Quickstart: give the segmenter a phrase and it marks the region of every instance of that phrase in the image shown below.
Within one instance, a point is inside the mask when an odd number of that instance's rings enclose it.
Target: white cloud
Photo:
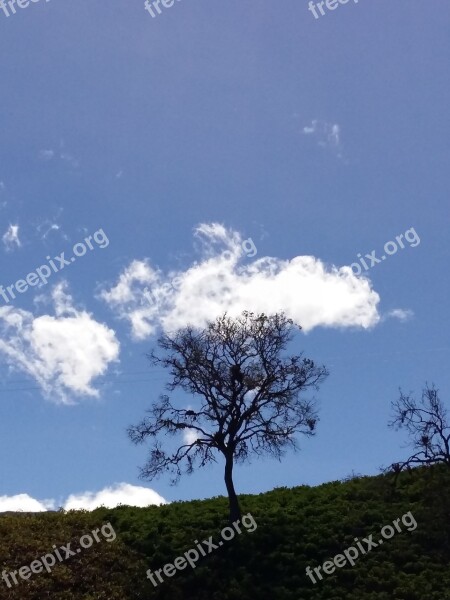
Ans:
[[[48,161],[53,159],[55,154],[55,153],[53,150],[49,149],[48,150],[44,149],[39,151],[39,155],[38,155],[41,160]]]
[[[20,511],[29,512],[41,512],[53,509],[54,507],[54,501],[50,500],[39,501],[31,497],[27,494],[19,494],[12,496],[0,496],[0,512],[12,511],[16,512]]]
[[[407,309],[394,309],[390,311],[389,311],[386,316],[388,318],[395,318],[403,322],[410,320],[414,315],[414,311]]]
[[[80,163],[79,164],[79,160],[69,153],[65,152],[60,153],[60,157],[63,162],[67,162],[70,166],[74,168],[78,168]]]
[[[195,231],[195,239],[201,240],[203,258],[185,270],[164,274],[150,265],[148,260],[134,260],[121,274],[116,285],[102,292],[101,296],[121,319],[129,320],[134,338],[145,339],[160,327],[169,332],[189,324],[199,327],[226,311],[234,316],[246,309],[268,314],[282,310],[307,332],[318,326],[329,327],[356,327],[369,328],[380,322],[377,306],[380,299],[367,277],[356,277],[349,266],[338,267],[325,265],[321,260],[312,256],[298,256],[289,261],[265,256],[244,264],[240,234],[215,223],[200,225]],[[144,285],[150,286],[151,296],[146,296]]]
[[[50,224],[47,229],[43,234],[41,238],[42,239],[44,240],[48,237],[49,233],[55,231],[59,231],[61,228],[58,224],[54,223],[52,224]]]
[[[20,248],[22,244],[19,238],[19,226],[10,224],[7,230],[2,238],[3,243],[7,252],[11,251],[15,248]]]
[[[74,309],[72,298],[65,292],[65,284],[61,283],[53,288],[52,295],[55,311],[55,317],[47,314],[36,317],[31,313],[11,306],[0,307],[0,350],[11,369],[23,372],[35,379],[45,395],[58,402],[70,404],[73,396],[91,396],[96,397],[100,394],[92,385],[93,379],[105,373],[110,363],[118,360],[120,346],[113,331],[105,325],[94,320],[88,312]]]
[[[103,505],[108,508],[114,508],[120,504],[139,507],[145,507],[149,505],[155,505],[168,504],[165,499],[152,489],[140,486],[136,486],[125,483],[121,483],[107,487],[97,492],[86,492],[78,494],[71,494],[63,503],[64,510],[92,510]],[[55,500],[38,500],[33,498],[27,494],[20,494],[12,496],[0,496],[0,513],[8,511],[41,512],[49,510],[54,510],[58,505]]]
[[[62,161],[67,163],[74,168],[78,168],[79,164],[79,160],[70,153],[65,149],[65,145],[63,140],[61,140],[59,152],[57,153],[52,149],[43,149],[39,151],[38,156],[40,160],[46,161],[50,161],[54,159],[54,158],[58,158]]]
[[[65,502],[64,507],[66,510],[79,509],[93,510],[98,507],[103,505],[108,508],[114,508],[120,504],[141,507],[157,504],[158,505],[168,503],[165,499],[152,489],[133,485],[125,483],[121,483],[114,486],[105,488],[98,492],[86,492],[79,494],[70,495]]]
[[[339,158],[343,158],[341,139],[341,129],[338,123],[329,123],[314,118],[309,126],[305,126],[302,131],[304,135],[311,135],[316,139],[319,146],[333,150]]]
[[[116,285],[108,291],[104,289],[100,296],[113,308],[117,310],[119,317],[131,321],[133,336],[138,339],[143,339],[154,333],[159,309],[157,305],[150,305],[145,295],[148,286],[143,287],[146,283],[154,289],[161,289],[163,282],[163,277],[161,272],[151,267],[147,261],[134,260],[124,271],[120,276]],[[129,313],[127,307],[131,308]]]
[[[315,121],[313,121],[311,126],[306,126],[303,128],[303,132],[306,136],[307,135],[315,133],[316,130]]]
[[[192,444],[197,440],[199,436],[197,431],[193,429],[186,429],[183,433],[183,440],[185,444]]]
[[[67,162],[70,166],[74,168],[78,168],[79,164],[79,160],[70,153],[65,149],[65,144],[63,140],[61,140],[60,143],[60,150],[59,157],[63,162]]]
[[[340,143],[340,126],[337,124],[333,124],[335,125],[332,125],[328,135],[328,140],[330,144],[337,147]]]
[[[40,236],[40,239],[45,241],[51,234],[55,235],[55,232],[65,240],[69,239],[67,235],[62,231],[62,227],[58,222],[63,212],[63,208],[59,207],[57,211],[55,216],[49,219],[46,219],[41,222],[36,224],[35,226]]]

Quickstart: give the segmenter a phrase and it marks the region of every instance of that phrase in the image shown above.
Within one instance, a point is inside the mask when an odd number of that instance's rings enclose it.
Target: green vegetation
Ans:
[[[154,588],[146,577],[146,569],[159,569],[196,545],[194,541],[212,537],[217,543],[222,528],[226,526],[227,499],[222,497],[202,501],[180,502],[161,507],[101,509],[91,512],[47,513],[32,515],[8,515],[0,517],[0,557],[2,569],[13,570],[30,563],[56,546],[72,541],[72,547],[77,549],[79,537],[110,521],[118,537],[111,544],[103,540],[54,568],[51,574],[37,574],[10,589],[0,579],[0,598],[7,600],[72,600],[135,600],[139,599],[178,600],[346,600],[450,600],[450,472],[440,465],[400,474],[396,488],[392,486],[393,476],[355,477],[343,482],[334,482],[315,487],[280,488],[264,494],[239,496],[243,513],[251,513],[259,527],[252,533],[244,532],[201,560],[196,569],[187,568]],[[361,539],[371,534],[378,540],[381,528],[410,511],[419,525],[410,533],[404,528],[381,546],[358,558],[354,567],[344,566],[314,585],[304,572],[307,566],[316,567],[352,545],[355,536]]]

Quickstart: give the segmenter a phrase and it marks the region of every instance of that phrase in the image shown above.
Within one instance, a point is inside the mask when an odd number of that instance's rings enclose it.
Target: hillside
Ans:
[[[450,600],[450,524],[449,473],[434,467],[403,474],[394,491],[391,476],[356,477],[344,482],[334,482],[315,487],[280,488],[263,494],[241,496],[243,515],[250,513],[241,534],[199,559],[194,570],[187,565],[155,587],[146,577],[146,569],[158,570],[211,536],[216,545],[220,539],[220,531],[226,526],[227,500],[221,497],[202,501],[182,502],[160,507],[99,509],[91,513],[81,511],[0,516],[0,557],[3,573],[18,570],[69,542],[73,551],[79,547],[80,537],[104,526],[105,535],[98,533],[99,541],[57,564],[47,573],[33,573],[25,580],[19,578],[17,585],[0,581],[0,599],[41,600],[48,597],[54,600],[134,600],[147,598],[178,600],[252,600],[256,598],[282,600]],[[380,541],[380,529],[407,514],[391,538],[357,558],[352,568],[348,563],[313,584],[305,572],[307,565],[314,569],[357,543],[373,534],[373,540]]]

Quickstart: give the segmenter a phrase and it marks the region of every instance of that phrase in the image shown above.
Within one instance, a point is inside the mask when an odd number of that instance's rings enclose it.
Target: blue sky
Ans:
[[[142,2],[42,0],[7,16],[0,10],[1,79],[2,83],[0,190],[0,282],[5,289],[63,252],[67,261],[75,244],[91,236],[92,250],[49,276],[47,285],[33,285],[7,302],[0,296],[0,389],[1,509],[147,502],[208,497],[224,493],[222,464],[203,470],[171,487],[168,478],[146,483],[138,480],[138,468],[145,460],[145,448],[132,446],[125,431],[163,390],[166,373],[149,365],[145,357],[161,328],[202,321],[220,311],[283,309],[305,328],[294,346],[330,369],[330,375],[318,394],[321,420],[316,438],[302,441],[300,454],[288,454],[280,464],[272,460],[256,461],[235,471],[238,492],[257,493],[281,486],[312,484],[343,478],[354,472],[369,474],[405,455],[402,436],[387,429],[391,401],[398,396],[398,387],[418,394],[426,381],[435,382],[444,400],[449,399],[449,219],[448,146],[449,66],[448,5],[405,1],[349,2],[315,20],[305,1],[268,2],[181,0],[153,19]],[[145,300],[144,288],[158,289],[178,276],[178,287],[156,306]],[[375,249],[379,262],[357,277],[349,266]],[[404,248],[381,260],[384,245],[402,234]]]

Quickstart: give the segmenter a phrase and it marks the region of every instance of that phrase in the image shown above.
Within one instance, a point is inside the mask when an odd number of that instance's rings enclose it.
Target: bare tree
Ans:
[[[209,323],[203,331],[189,326],[172,335],[164,334],[158,340],[159,348],[166,352],[162,357],[153,352],[148,356],[153,364],[169,368],[171,379],[166,387],[169,392],[179,389],[199,398],[200,404],[195,410],[176,407],[167,395],[162,395],[139,424],[128,429],[131,440],[137,444],[153,437],[153,442],[147,462],[141,470],[141,478],[150,480],[167,471],[173,475],[172,483],[176,483],[183,472],[190,474],[194,469],[216,461],[216,454],[222,454],[225,460],[225,482],[228,494],[231,521],[240,518],[240,508],[233,481],[233,465],[250,460],[250,455],[268,454],[280,459],[288,446],[297,450],[296,434],[313,435],[318,420],[314,400],[299,399],[299,393],[309,388],[317,389],[328,373],[325,367],[319,367],[301,354],[287,357],[280,356],[293,336],[295,325],[283,313],[267,316],[244,311],[239,318],[231,318],[226,314]],[[174,435],[184,433],[183,443],[173,452],[165,452],[158,438],[159,434]]]
[[[400,389],[400,398],[392,403],[393,417],[388,426],[397,429],[405,428],[411,441],[407,444],[415,450],[405,461],[393,464],[391,468],[397,476],[403,469],[409,469],[413,466],[428,465],[443,463],[450,467],[450,426],[447,420],[447,412],[439,397],[438,390],[433,386],[427,385],[422,391],[421,399],[418,403],[411,395],[405,395]]]

